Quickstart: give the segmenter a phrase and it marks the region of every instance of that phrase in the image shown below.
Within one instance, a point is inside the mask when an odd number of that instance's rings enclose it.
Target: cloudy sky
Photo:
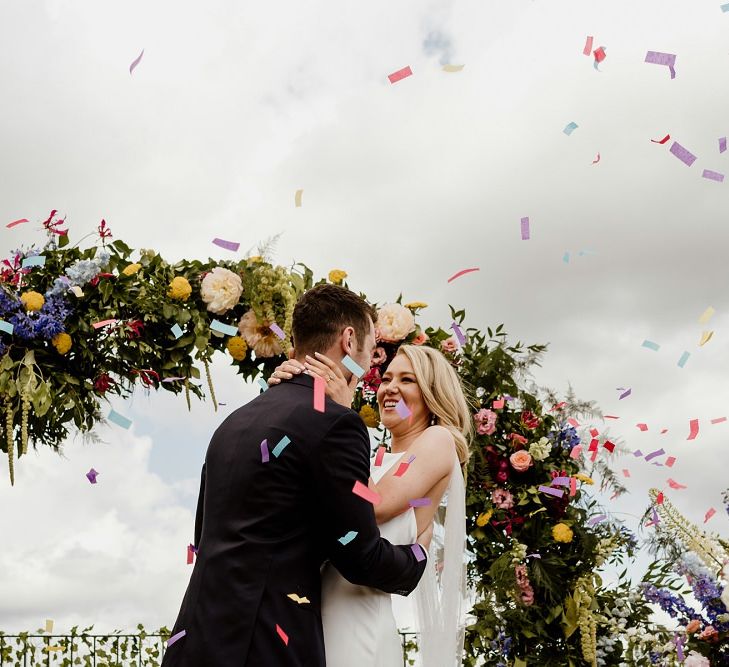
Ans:
[[[703,170],[729,171],[729,152],[720,155],[718,140],[729,132],[729,19],[716,0],[676,1],[511,0],[300,3],[181,2],[12,1],[0,4],[0,79],[4,96],[0,132],[0,251],[43,240],[34,223],[5,230],[4,223],[23,217],[39,222],[54,207],[67,216],[73,240],[91,232],[102,217],[131,247],[153,247],[170,259],[232,256],[209,242],[215,236],[241,242],[241,253],[280,233],[275,259],[284,265],[303,260],[320,276],[333,267],[348,270],[350,285],[381,303],[398,297],[428,302],[422,323],[448,326],[448,303],[467,310],[467,326],[505,325],[514,340],[551,344],[536,381],[593,400],[620,420],[608,423],[612,434],[644,452],[662,447],[678,460],[670,472],[629,455],[615,460],[615,470],[630,469],[629,496],[605,505],[634,528],[652,485],[662,486],[691,519],[700,523],[710,506],[718,511],[708,526],[728,534],[729,522],[723,510],[729,423],[709,424],[729,412],[727,329],[729,325],[727,200],[729,184],[701,178]],[[41,451],[18,464],[15,488],[0,482],[2,517],[0,629],[34,629],[53,617],[59,630],[93,623],[102,630],[173,624],[189,575],[184,548],[191,541],[200,467],[210,434],[229,411],[258,393],[240,382],[221,358],[213,370],[220,400],[228,404],[217,413],[201,402],[188,414],[181,399],[140,393],[114,407],[134,420],[131,430],[99,429],[104,444],[69,442],[63,458]],[[677,54],[675,80],[666,67],[643,62],[648,50]],[[582,52],[588,34],[608,54],[597,70]],[[689,168],[668,151],[675,139],[698,158]],[[414,75],[392,85],[386,76],[408,65]],[[530,217],[531,240],[521,241],[520,218]],[[689,419],[700,419],[700,436],[688,442]],[[481,270],[447,284],[453,273],[472,266]],[[94,487],[83,476],[91,466],[102,473]],[[709,305],[717,311],[707,326],[697,321]],[[665,487],[668,476],[689,487],[677,492]],[[698,346],[703,329],[716,332],[708,345]],[[646,338],[661,345],[658,352],[640,346]],[[294,207],[295,190],[303,188],[303,206]],[[676,365],[684,350],[692,354],[683,369]],[[442,71],[445,64],[465,66],[457,73]],[[569,136],[562,131],[570,121],[579,125]],[[619,402],[617,386],[633,390]],[[145,50],[132,76],[128,66]]]

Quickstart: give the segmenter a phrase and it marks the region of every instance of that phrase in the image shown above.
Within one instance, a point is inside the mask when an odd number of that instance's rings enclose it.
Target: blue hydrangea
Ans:
[[[554,440],[557,445],[562,447],[567,450],[571,450],[576,445],[580,444],[581,440],[575,428],[571,426],[567,426],[558,431],[554,431],[550,433],[550,439]]]
[[[65,276],[60,277],[55,280],[53,286],[45,293],[49,296],[54,296],[63,294],[68,290],[70,286],[83,286],[91,280],[107,266],[110,259],[110,253],[105,249],[99,249],[93,259],[86,259],[78,260],[68,267]]]

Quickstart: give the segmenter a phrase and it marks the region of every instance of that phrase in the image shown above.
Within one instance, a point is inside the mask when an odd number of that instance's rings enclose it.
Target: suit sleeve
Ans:
[[[374,587],[386,592],[406,595],[413,591],[425,570],[426,560],[418,561],[410,545],[394,546],[380,536],[372,504],[354,493],[353,488],[357,480],[367,487],[369,476],[369,436],[361,419],[355,412],[349,411],[338,419],[315,449],[311,469],[320,503],[318,509],[322,517],[321,532],[326,543],[324,547],[331,562],[347,580],[354,584]],[[338,539],[352,532],[357,532],[353,540],[344,545]],[[422,549],[416,547],[423,556]]]
[[[200,490],[198,499],[195,519],[194,536],[194,540],[193,544],[195,548],[199,548],[200,537],[201,539],[203,516],[205,485],[205,479],[206,465],[203,463],[201,474],[201,479]]]

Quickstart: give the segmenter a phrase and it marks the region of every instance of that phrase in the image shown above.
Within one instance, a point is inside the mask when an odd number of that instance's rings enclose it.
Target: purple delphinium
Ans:
[[[697,612],[689,607],[684,600],[665,589],[659,589],[654,585],[649,583],[643,582],[641,586],[643,590],[644,597],[649,601],[657,604],[674,618],[678,618],[682,623],[686,623],[692,619],[696,619],[706,624],[705,619]]]
[[[65,330],[65,320],[72,311],[65,299],[60,296],[49,296],[40,311],[25,312],[21,302],[0,288],[0,318],[7,320],[13,327],[13,335],[21,340],[32,340],[36,339],[49,340]]]
[[[565,449],[570,450],[576,445],[580,444],[581,440],[574,427],[570,426],[563,428],[559,431],[554,431],[550,433],[550,438],[554,440],[557,445],[562,447]]]

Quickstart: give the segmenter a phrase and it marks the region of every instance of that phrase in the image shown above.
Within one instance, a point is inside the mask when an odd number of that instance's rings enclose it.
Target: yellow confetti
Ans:
[[[47,652],[56,651],[62,651],[63,647],[58,645],[55,645],[51,646],[43,647],[43,651],[49,651]]]
[[[447,64],[442,67],[443,71],[451,73],[462,71],[465,66],[466,65],[457,65]]]
[[[295,206],[297,207],[301,207],[302,203],[302,197],[303,191],[304,190],[300,189],[296,191],[295,196]]]
[[[714,332],[712,331],[704,331],[702,334],[701,339],[698,346],[702,346],[706,344],[712,337]]]
[[[292,593],[293,594],[288,594],[287,597],[296,602],[299,604],[309,604],[310,602],[307,597],[299,597],[298,594]]]
[[[45,632],[49,634],[53,633],[54,621],[51,619],[46,619],[45,626]]]
[[[713,307],[709,306],[700,317],[698,321],[701,324],[706,324],[712,317],[715,313],[715,309]]]

